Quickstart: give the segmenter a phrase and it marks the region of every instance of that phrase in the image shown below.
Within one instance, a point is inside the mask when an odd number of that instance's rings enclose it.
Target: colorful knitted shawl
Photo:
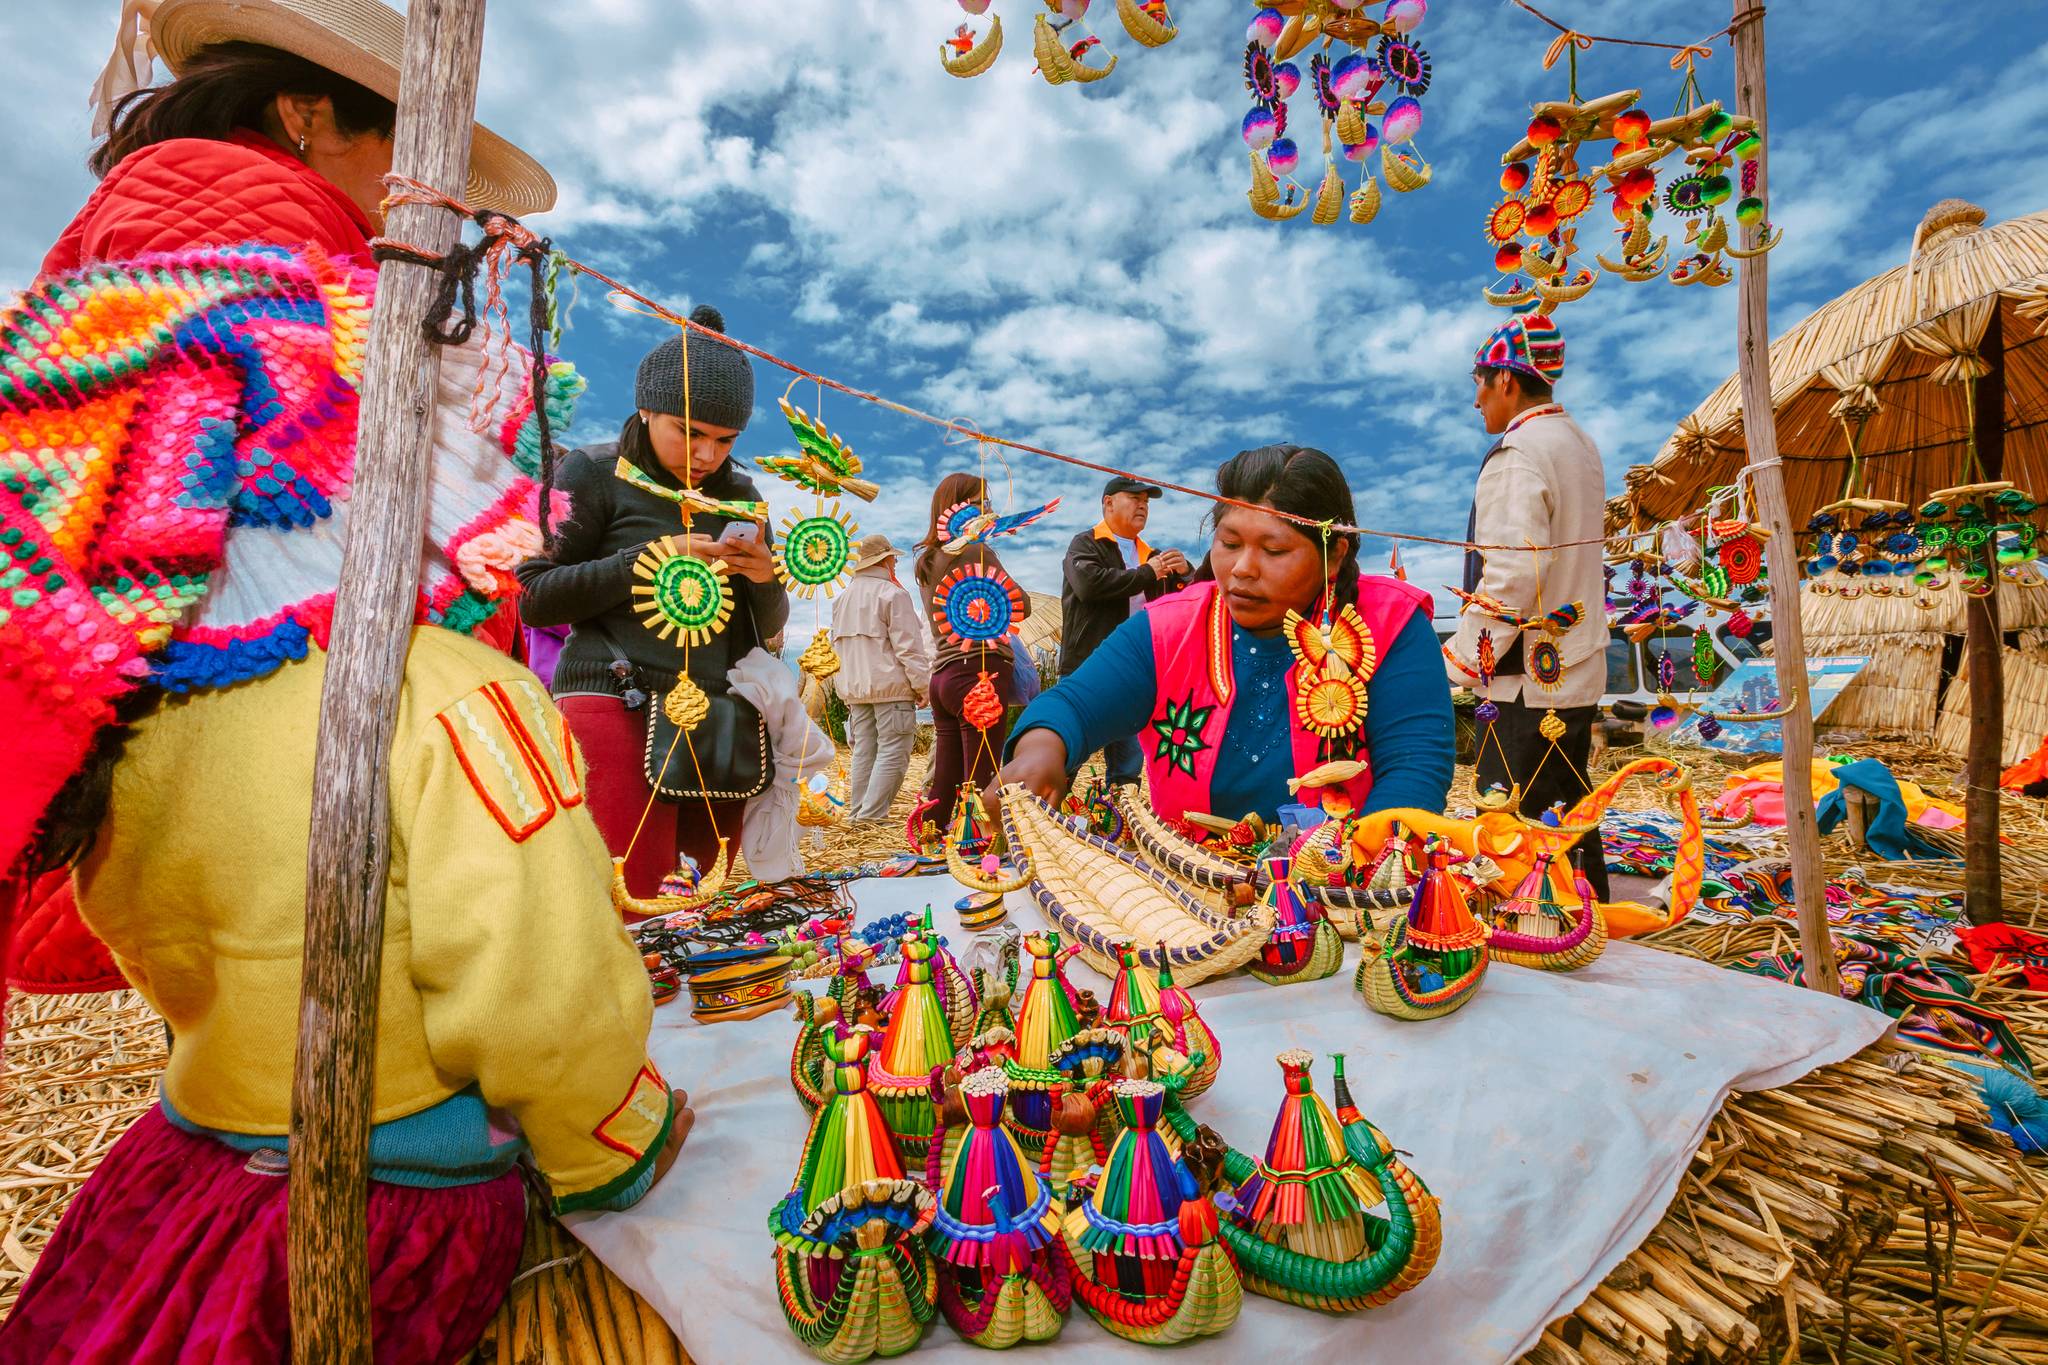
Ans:
[[[18,863],[52,797],[80,766],[118,696],[145,682],[183,693],[264,676],[326,641],[346,533],[361,363],[369,329],[375,273],[329,261],[316,251],[254,245],[141,257],[45,278],[0,312],[0,707],[13,733],[9,781],[0,788],[0,881]],[[466,632],[518,589],[511,569],[540,546],[536,504],[539,452],[524,351],[504,340],[478,338],[443,352],[418,620]],[[564,429],[582,383],[568,365],[550,366],[549,417]]]

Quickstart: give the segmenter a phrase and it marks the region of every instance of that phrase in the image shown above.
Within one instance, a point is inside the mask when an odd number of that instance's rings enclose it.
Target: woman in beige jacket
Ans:
[[[916,731],[916,708],[927,704],[931,665],[922,617],[909,592],[896,580],[894,568],[898,553],[883,534],[866,536],[857,548],[852,581],[834,604],[830,635],[842,666],[833,683],[848,708],[847,731],[852,750],[847,799],[848,819],[858,822],[885,819],[907,771]]]

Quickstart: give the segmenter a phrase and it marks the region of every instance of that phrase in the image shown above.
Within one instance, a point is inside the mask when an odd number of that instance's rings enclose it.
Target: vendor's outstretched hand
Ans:
[[[1021,784],[1049,802],[1058,803],[1068,788],[1066,747],[1064,741],[1050,729],[1036,728],[1026,732],[1015,740],[1010,758],[983,793],[984,802],[992,817],[1000,817],[1000,788],[1011,783]]]
[[[653,1183],[658,1184],[674,1164],[694,1124],[694,1110],[689,1107],[687,1091],[678,1088],[672,1090],[674,1114],[667,1141],[655,1162]]]

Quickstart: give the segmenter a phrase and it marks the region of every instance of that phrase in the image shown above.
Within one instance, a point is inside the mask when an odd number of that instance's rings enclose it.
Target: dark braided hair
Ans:
[[[1319,522],[1355,523],[1354,501],[1347,480],[1335,460],[1320,449],[1278,443],[1241,452],[1218,468],[1215,487],[1221,496]],[[1357,604],[1359,568],[1359,537],[1354,534],[1331,534],[1329,545],[1335,562],[1336,598],[1339,605]],[[1319,547],[1322,535],[1317,527],[1289,520],[1286,524]],[[1217,504],[1207,519],[1211,532],[1227,505]],[[1206,558],[1195,578],[1203,581],[1214,577]]]
[[[111,801],[113,776],[133,732],[132,727],[157,709],[165,694],[161,688],[145,685],[115,699],[113,721],[99,730],[84,761],[52,799],[31,844],[23,855],[22,870],[29,879],[78,863],[90,852],[98,831],[106,818]]]

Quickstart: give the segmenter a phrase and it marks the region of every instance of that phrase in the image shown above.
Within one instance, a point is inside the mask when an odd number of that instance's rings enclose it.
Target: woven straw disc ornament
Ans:
[[[682,553],[674,538],[665,536],[651,543],[634,562],[634,574],[639,580],[632,589],[642,621],[664,641],[678,635],[690,646],[703,645],[724,629],[734,608],[723,560],[706,560]]]

